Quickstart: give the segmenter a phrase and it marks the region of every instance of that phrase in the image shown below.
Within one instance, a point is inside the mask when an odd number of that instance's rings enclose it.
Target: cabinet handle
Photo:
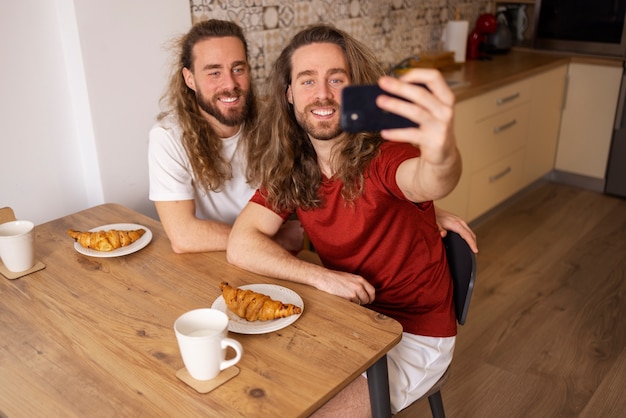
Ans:
[[[496,181],[510,173],[512,170],[510,166],[508,166],[501,172],[497,174],[490,176],[489,177],[489,182],[492,183]]]
[[[514,118],[513,120],[500,126],[494,128],[493,130],[494,134],[496,134],[508,129],[516,125],[517,122]]]
[[[520,97],[520,93],[518,92],[506,97],[497,99],[496,101],[497,105],[500,105],[505,104]]]

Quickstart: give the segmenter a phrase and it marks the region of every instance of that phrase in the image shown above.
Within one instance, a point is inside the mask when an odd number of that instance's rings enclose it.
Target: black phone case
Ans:
[[[377,106],[375,102],[377,96],[383,94],[394,97],[398,97],[384,91],[377,85],[352,85],[344,87],[342,91],[341,118],[341,128],[347,132],[379,131],[383,129],[388,129],[414,127],[419,127],[416,123],[398,115],[384,111]]]

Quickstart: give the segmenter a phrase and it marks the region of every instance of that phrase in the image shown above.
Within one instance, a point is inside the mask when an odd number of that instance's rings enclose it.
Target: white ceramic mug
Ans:
[[[28,270],[35,265],[34,224],[33,222],[22,220],[17,220],[0,224],[0,257],[6,268],[12,272],[20,272]]]
[[[241,344],[237,341],[227,337],[227,332],[229,319],[225,313],[216,309],[204,308],[190,311],[180,316],[174,323],[174,328],[183,361],[188,372],[196,380],[209,380],[214,378],[223,370],[234,365],[240,361],[243,351]],[[235,358],[225,359],[227,346],[232,347],[236,353]]]

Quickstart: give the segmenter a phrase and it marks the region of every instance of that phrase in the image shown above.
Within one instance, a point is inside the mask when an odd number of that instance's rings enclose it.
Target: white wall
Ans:
[[[2,62],[0,78],[0,207],[12,206],[18,217],[40,223],[105,202],[117,202],[156,217],[152,203],[148,200],[147,133],[158,111],[158,101],[166,82],[170,56],[164,45],[173,37],[187,31],[191,24],[189,2],[184,0],[31,0],[0,3],[0,55]]]

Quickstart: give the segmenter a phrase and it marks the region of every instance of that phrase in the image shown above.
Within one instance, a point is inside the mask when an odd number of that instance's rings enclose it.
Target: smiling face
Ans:
[[[307,133],[311,139],[324,140],[330,140],[339,136],[342,132],[340,126],[340,115],[341,93],[343,87],[350,84],[349,68],[343,49],[337,45],[330,43],[315,43],[298,48],[292,55],[292,65],[291,82],[287,91],[287,100],[293,105],[295,116],[299,124]]]
[[[196,101],[202,112],[220,136],[225,137],[233,135],[247,118],[251,102],[250,73],[243,44],[237,37],[221,37],[202,40],[195,44],[192,50],[193,58],[193,69],[183,68],[183,74],[186,85],[196,93]]]

